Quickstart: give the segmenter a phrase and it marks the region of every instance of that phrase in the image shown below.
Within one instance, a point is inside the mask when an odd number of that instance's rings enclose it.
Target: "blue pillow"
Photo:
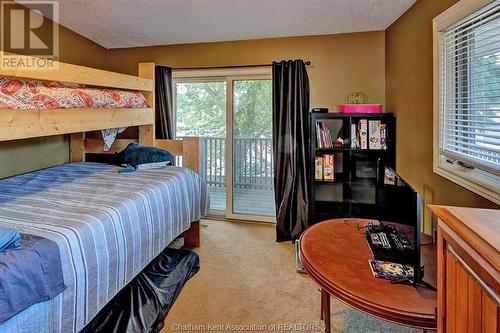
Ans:
[[[142,168],[155,168],[162,167],[166,165],[173,165],[174,161],[174,156],[166,150],[160,148],[140,145],[136,143],[131,143],[122,151],[114,155],[114,164],[121,165],[127,165],[127,167],[119,172],[133,172]]]

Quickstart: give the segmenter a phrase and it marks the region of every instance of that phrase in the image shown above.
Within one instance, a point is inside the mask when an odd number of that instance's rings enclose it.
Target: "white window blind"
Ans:
[[[439,145],[440,153],[452,161],[456,161],[463,166],[470,168],[475,168],[495,174],[500,176],[500,1],[494,1],[493,3],[444,30],[441,47],[440,102],[440,136]]]

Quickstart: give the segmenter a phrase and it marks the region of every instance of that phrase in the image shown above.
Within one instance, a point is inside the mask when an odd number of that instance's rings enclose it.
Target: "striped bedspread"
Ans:
[[[189,228],[191,222],[199,220],[208,208],[208,194],[199,176],[189,169],[176,167],[140,171],[133,173],[118,174],[118,167],[94,163],[73,163],[0,180],[0,225],[15,228],[24,233],[42,236],[56,242],[60,250],[64,279],[67,289],[50,301],[37,304],[27,309],[0,326],[0,331],[19,332],[79,332],[113,296],[133,278],[162,250],[176,237]]]

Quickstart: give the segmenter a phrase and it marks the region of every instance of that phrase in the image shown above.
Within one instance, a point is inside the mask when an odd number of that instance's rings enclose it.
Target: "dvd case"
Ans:
[[[323,157],[321,156],[316,156],[315,159],[315,180],[320,181],[324,180],[323,179]]]
[[[375,278],[380,278],[390,280],[398,280],[413,277],[413,268],[411,265],[407,265],[396,263],[371,259],[369,259],[369,264],[373,274]]]
[[[324,174],[323,176],[325,181],[328,181],[333,182],[334,180],[334,155],[332,154],[327,154],[323,156],[323,168]]]

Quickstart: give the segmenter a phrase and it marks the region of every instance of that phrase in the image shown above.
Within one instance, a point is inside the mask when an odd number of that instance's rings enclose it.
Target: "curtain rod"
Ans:
[[[240,65],[220,66],[208,66],[202,67],[204,66],[198,67],[172,67],[173,70],[187,70],[208,69],[221,69],[232,68],[253,67],[265,67],[272,66],[272,64],[254,64],[252,65]],[[311,61],[306,61],[304,62],[306,66],[311,65]]]

